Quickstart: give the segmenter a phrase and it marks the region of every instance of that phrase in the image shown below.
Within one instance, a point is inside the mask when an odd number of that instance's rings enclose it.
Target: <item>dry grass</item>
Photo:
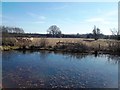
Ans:
[[[54,47],[58,42],[71,43],[78,43],[83,45],[87,47],[87,50],[99,50],[103,51],[114,50],[120,49],[120,41],[114,40],[102,39],[96,40],[92,39],[78,38],[20,38],[22,39],[18,38],[13,38],[13,39],[15,46],[19,46],[24,44],[26,46],[42,46],[40,45],[48,47]],[[18,45],[19,44],[21,45]]]
[[[74,43],[82,43],[88,46],[89,47],[99,47],[99,44],[101,48],[105,48],[108,47],[108,42],[119,42],[120,44],[120,41],[112,40],[100,39],[96,41],[93,39],[77,38],[46,38],[47,42],[48,40],[48,45],[55,46],[57,42],[61,42]],[[41,40],[41,38],[33,38],[32,43],[36,45],[38,44],[38,46]]]
[[[98,50],[96,51],[107,51],[112,52],[110,51],[115,52],[119,52],[120,48],[120,41],[116,40],[102,39],[96,40],[92,39],[78,38],[46,38],[47,42],[48,42],[47,45],[48,46],[54,47],[56,44],[56,43],[60,42],[69,43],[77,43],[81,44],[81,43],[88,48],[86,48],[89,52],[89,50],[92,51],[93,50],[94,51]],[[35,38],[31,41],[34,43],[36,43],[40,42],[41,39],[39,38]]]

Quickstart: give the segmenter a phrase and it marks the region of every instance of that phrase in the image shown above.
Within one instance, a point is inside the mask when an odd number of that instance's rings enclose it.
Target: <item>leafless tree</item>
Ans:
[[[115,36],[116,39],[120,40],[120,30],[115,28],[113,28],[109,30],[111,31],[113,36]]]
[[[47,31],[47,33],[52,35],[53,37],[57,36],[60,37],[62,32],[61,32],[60,28],[55,25],[53,25],[49,27]]]
[[[96,28],[95,24],[94,26],[93,33],[95,41],[96,40],[100,39],[99,38],[100,33],[100,29],[98,28]]]

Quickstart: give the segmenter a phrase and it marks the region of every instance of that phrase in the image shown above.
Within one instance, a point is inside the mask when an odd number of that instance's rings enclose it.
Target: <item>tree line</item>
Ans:
[[[44,37],[59,38],[95,38],[93,39],[98,40],[99,38],[104,39],[115,39],[120,40],[120,34],[119,29],[117,32],[117,29],[110,29],[112,34],[113,35],[106,35],[102,34],[100,29],[94,25],[94,27],[92,31],[92,33],[84,34],[78,34],[80,33],[74,34],[63,34],[59,27],[57,25],[54,25],[50,26],[47,30],[47,34],[35,34],[25,33],[23,29],[21,28],[15,27],[1,26],[0,27],[0,32],[4,33],[3,34],[4,37],[6,35],[7,36],[23,37]],[[7,32],[7,35],[6,34]]]
[[[89,33],[89,34],[82,34],[82,35],[80,35],[78,32],[76,35],[68,35],[68,37],[73,37],[73,38],[82,38],[83,37],[83,38],[94,38],[95,40],[98,40],[99,38],[102,38],[102,39],[117,39],[117,40],[120,40],[120,30],[118,29],[118,30],[114,28],[114,29],[110,29],[112,33],[112,35],[105,35],[101,33],[101,30],[99,28],[94,25],[94,27],[92,33]],[[48,34],[52,35],[53,37],[64,37],[64,34],[63,35],[59,27],[56,26],[56,25],[53,25],[49,27],[49,29],[47,30]],[[81,36],[82,36],[82,37]]]
[[[16,27],[12,27],[4,26],[0,26],[0,32],[5,33],[24,33],[24,30],[22,28]]]

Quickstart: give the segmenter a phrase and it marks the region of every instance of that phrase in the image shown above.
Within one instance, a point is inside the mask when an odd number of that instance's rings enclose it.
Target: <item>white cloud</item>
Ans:
[[[118,28],[118,10],[113,10],[104,12],[106,11],[102,10],[99,10],[98,14],[99,12],[99,15],[98,16],[94,16],[93,14],[93,16],[88,18],[83,21],[85,23],[87,24],[85,25],[95,25],[100,28],[102,33],[107,34],[111,34],[110,29],[111,28]]]
[[[39,16],[38,19],[45,20],[47,18],[44,16]]]
[[[45,23],[46,17],[45,16],[32,13],[28,13],[28,15],[32,18],[33,22],[31,23]]]
[[[28,13],[28,15],[35,19],[44,20],[47,18],[44,16],[32,13]]]
[[[37,21],[35,22],[31,22],[34,23],[39,24],[40,22],[41,24],[46,22],[42,21]]]
[[[46,17],[42,15],[31,13],[29,13],[27,14],[33,18],[41,19],[43,19],[41,20],[46,19]]]
[[[103,12],[105,11],[101,12],[101,14],[100,15],[96,17],[97,16],[89,18],[84,21],[86,22],[94,23],[103,24],[109,25],[112,24],[117,24],[118,20],[117,22],[118,18],[118,11],[116,10],[111,10],[113,11]]]
[[[87,19],[86,22],[95,23],[106,24],[110,24],[110,21],[108,21],[103,18],[89,18],[91,19]]]
[[[118,10],[113,10],[105,13],[105,17],[110,17],[118,15]]]

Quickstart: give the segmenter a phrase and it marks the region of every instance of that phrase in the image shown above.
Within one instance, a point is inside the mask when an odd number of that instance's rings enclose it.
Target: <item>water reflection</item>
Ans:
[[[72,53],[60,52],[54,52],[55,54],[59,54],[65,56],[67,58],[68,58],[81,59],[86,57],[88,54],[76,53]]]
[[[108,61],[110,62],[114,62],[114,64],[118,64],[118,63],[120,60],[120,56],[114,55],[108,55]]]
[[[46,51],[44,50],[40,51],[26,50],[23,50],[19,51],[6,51],[2,52],[3,59],[6,60],[10,60],[10,58],[16,56],[17,55],[21,56],[22,54],[26,55],[27,54],[31,54],[35,53],[39,54],[39,56],[43,59],[45,59],[48,55],[49,57],[49,54],[61,55],[67,57],[65,58],[69,59],[73,58],[71,59],[83,60],[83,58],[85,58],[90,55],[94,56],[95,58],[99,57],[98,58],[103,56],[103,55],[107,58],[108,62],[110,62],[114,64],[118,64],[118,63],[120,60],[120,56],[114,55],[104,54],[100,54],[95,51],[95,53],[93,54],[89,54],[83,53],[85,54],[81,53],[75,53],[61,52]]]
[[[32,50],[19,50],[18,52],[25,54],[30,54],[36,51]]]
[[[56,54],[60,54],[66,57],[67,58],[71,58],[79,60],[83,60],[83,58],[85,58],[90,55],[94,56],[95,58],[99,57],[97,58],[105,56],[107,58],[108,62],[112,62],[114,64],[118,64],[118,63],[120,60],[120,56],[115,55],[103,54],[99,54],[96,50],[93,54],[81,53],[70,53],[66,52],[68,53],[64,52],[53,52]],[[97,59],[96,58],[96,60],[97,60]]]
[[[55,52],[45,51],[34,51],[36,52],[30,51],[6,51],[4,52],[3,53],[2,63],[3,65],[3,86],[7,87],[31,88],[97,88],[105,88],[105,87],[109,88],[113,88],[118,87],[118,62],[120,57],[118,56],[112,56],[107,54],[105,55],[98,55],[90,54],[70,53]],[[109,63],[105,64],[107,63],[105,62],[111,62]],[[112,65],[111,63],[112,61]]]

